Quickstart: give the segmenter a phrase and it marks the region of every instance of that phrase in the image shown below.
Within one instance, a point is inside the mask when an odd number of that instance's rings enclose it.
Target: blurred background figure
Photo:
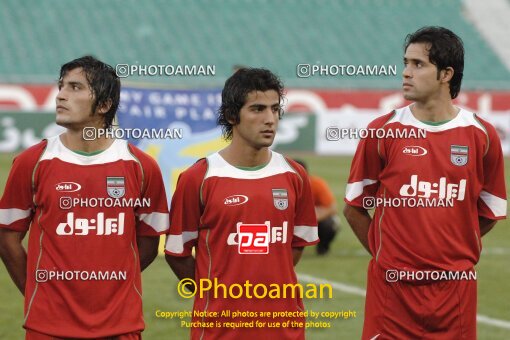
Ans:
[[[333,194],[326,181],[320,177],[313,175],[309,173],[307,165],[303,160],[295,159],[308,173],[310,181],[318,224],[318,231],[320,242],[317,244],[316,249],[318,255],[324,255],[328,253],[330,249],[330,246],[340,228],[336,199]]]

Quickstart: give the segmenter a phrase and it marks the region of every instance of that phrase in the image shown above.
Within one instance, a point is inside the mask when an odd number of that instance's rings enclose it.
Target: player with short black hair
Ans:
[[[159,235],[166,233],[169,223],[168,209],[162,177],[158,166],[152,158],[124,140],[101,138],[86,141],[83,134],[86,128],[107,128],[111,126],[120,99],[120,82],[111,66],[87,55],[62,66],[58,87],[56,122],[67,130],[60,135],[44,140],[21,153],[14,160],[0,204],[0,255],[13,281],[25,297],[24,325],[27,340],[44,340],[70,338],[81,338],[134,340],[140,338],[144,325],[142,307],[141,271],[151,263],[157,254]],[[23,238],[30,229],[27,252],[22,245]]]
[[[103,114],[104,118],[104,129],[112,128],[111,127],[120,102],[120,89],[121,87],[120,80],[111,66],[102,62],[91,56],[85,56],[71,61],[61,66],[59,79],[62,80],[67,73],[73,70],[80,68],[84,74],[94,99],[92,105],[92,112],[96,112],[97,108],[107,105],[110,108]]]
[[[278,118],[281,119],[284,113],[281,103],[284,101],[284,88],[280,79],[270,71],[265,69],[249,68],[241,68],[235,72],[236,77],[230,77],[225,83],[224,89],[222,92],[222,103],[219,109],[219,113],[217,121],[218,125],[222,128],[223,137],[227,140],[231,140],[233,136],[232,130],[234,125],[239,123],[240,117],[240,111],[244,104],[249,92],[255,91],[259,91],[263,92],[273,90],[278,94],[280,106],[279,107]]]
[[[450,67],[454,72],[449,81],[448,80],[451,98],[455,99],[460,92],[464,69],[464,49],[462,39],[451,31],[445,28],[436,26],[428,26],[420,29],[406,37],[404,45],[405,52],[411,44],[426,44],[428,47],[428,55],[430,63],[436,66],[437,70],[437,80],[440,80],[441,72]]]
[[[200,160],[181,174],[171,204],[170,232],[166,244],[166,259],[179,279],[190,278],[198,282],[204,279],[214,280],[228,288],[234,285],[264,285],[268,290],[271,285],[297,284],[294,268],[301,256],[304,247],[318,243],[317,226],[309,181],[303,168],[293,161],[269,149],[274,139],[282,112],[283,86],[277,77],[268,70],[260,69],[240,69],[226,81],[222,94],[219,123],[224,129],[224,136],[232,142],[224,149]],[[197,312],[217,312],[219,317],[193,317],[192,321],[202,323],[191,329],[191,339],[252,339],[257,338],[304,339],[304,327],[271,328],[258,326],[235,328],[225,326],[224,322],[281,322],[285,320],[305,321],[302,316],[273,318],[272,312],[287,312],[296,314],[303,310],[302,298],[298,294],[276,297],[250,298],[246,292],[238,298],[225,298],[212,292],[197,292],[193,309]],[[242,311],[252,313],[247,317],[235,319],[223,314],[224,311]],[[259,317],[263,313],[271,312],[271,317]],[[196,259],[192,255],[192,248],[196,248]],[[212,327],[202,325],[212,322]]]
[[[398,109],[371,122],[368,128],[407,131],[409,136],[419,136],[418,129],[426,130],[426,138],[365,138],[360,141],[353,160],[346,190],[344,215],[362,244],[372,256],[368,272],[363,339],[476,339],[477,289],[474,268],[480,258],[481,248],[481,237],[491,230],[497,220],[505,218],[507,208],[503,158],[500,140],[494,127],[473,113],[453,105],[452,100],[459,94],[463,71],[463,49],[461,39],[448,29],[440,27],[425,27],[407,37],[404,51],[403,94],[406,99],[413,101],[411,105]],[[372,217],[368,212],[375,203],[376,207]]]

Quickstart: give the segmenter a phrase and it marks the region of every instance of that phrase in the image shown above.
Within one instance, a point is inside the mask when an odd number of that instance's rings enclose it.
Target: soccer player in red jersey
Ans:
[[[112,67],[90,56],[86,56],[62,65],[58,87],[56,122],[67,129],[63,134],[43,141],[15,157],[0,204],[0,255],[15,284],[25,297],[24,320],[26,339],[37,340],[69,338],[139,340],[144,326],[142,306],[141,271],[151,263],[157,254],[159,235],[166,233],[169,225],[168,208],[161,173],[155,161],[145,153],[123,140],[102,137],[94,140],[84,133],[91,129],[110,129],[120,100],[120,81]],[[30,229],[27,252],[22,245],[23,238]]]
[[[368,272],[363,339],[476,339],[477,294],[475,266],[479,260],[481,249],[481,237],[491,230],[497,220],[505,218],[507,209],[503,157],[499,138],[493,126],[473,113],[451,104],[460,91],[464,62],[464,51],[461,39],[449,30],[441,27],[425,27],[406,37],[403,76],[403,94],[412,104],[383,116],[370,123],[369,128],[384,129],[387,136],[398,130],[411,138],[366,138],[360,141],[352,164],[346,192],[344,213],[355,234],[372,256]],[[372,217],[366,211],[375,204],[377,206]]]
[[[217,280],[218,291],[198,291],[195,297],[191,339],[304,339],[304,327],[269,328],[276,322],[305,321],[300,312],[304,311],[302,300],[297,291],[292,297],[292,287],[286,290],[287,297],[283,297],[284,285],[297,283],[294,267],[299,261],[304,247],[318,243],[317,225],[310,186],[305,170],[295,162],[269,149],[273,142],[282,113],[283,86],[278,78],[268,70],[244,68],[234,73],[225,83],[218,122],[222,126],[224,137],[231,142],[226,148],[196,163],[180,175],[171,204],[170,230],[166,244],[167,261],[179,279],[190,278],[199,283]],[[199,317],[204,312],[217,313],[218,317]],[[234,317],[233,312],[242,312],[241,317]],[[191,256],[193,246],[196,250],[196,257]],[[276,296],[277,289],[281,289],[281,296]],[[231,288],[234,295],[227,295]]]

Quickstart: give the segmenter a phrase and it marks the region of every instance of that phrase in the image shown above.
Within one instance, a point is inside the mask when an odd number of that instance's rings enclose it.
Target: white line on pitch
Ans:
[[[326,284],[330,284],[332,288],[347,293],[364,297],[367,295],[365,289],[329,280],[301,273],[297,273],[298,279],[305,282],[311,283]],[[504,320],[496,319],[483,315],[477,314],[477,322],[497,327],[499,328],[510,329],[510,322]]]
[[[510,254],[510,248],[508,247],[484,247],[482,250],[482,256],[485,255],[506,255]],[[346,250],[342,251],[342,250],[338,251],[336,254],[341,256],[360,257],[368,257],[370,256],[365,249],[358,249],[356,250]]]
[[[484,254],[489,255],[505,255],[510,253],[510,248],[506,247],[491,247],[487,248],[483,248],[482,251],[482,257]]]

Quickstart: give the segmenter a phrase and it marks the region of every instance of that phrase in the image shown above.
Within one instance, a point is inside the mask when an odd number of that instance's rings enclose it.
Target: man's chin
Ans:
[[[416,96],[413,95],[409,93],[403,93],[403,98],[408,101],[416,101]]]
[[[267,142],[269,143],[259,143],[259,144],[255,146],[255,149],[259,150],[271,147],[273,143],[271,142],[272,143]]]
[[[70,122],[63,120],[58,120],[58,118],[55,122],[57,125],[70,130],[79,130],[80,128],[81,127],[77,124],[72,122]]]
[[[273,145],[274,139],[269,140],[271,141],[265,141],[261,143],[261,146],[264,147],[271,147]]]
[[[60,126],[65,127],[63,128],[68,128],[69,125],[71,125],[67,122],[57,119],[56,119],[55,123]]]

